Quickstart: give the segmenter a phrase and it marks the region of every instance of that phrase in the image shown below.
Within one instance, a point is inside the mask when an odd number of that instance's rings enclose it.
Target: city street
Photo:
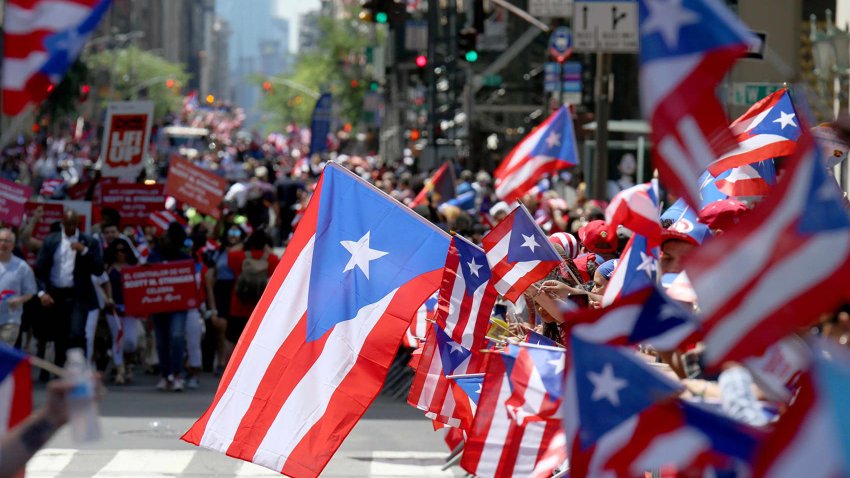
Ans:
[[[137,376],[136,383],[120,387],[110,386],[101,407],[103,438],[91,444],[77,445],[72,442],[69,428],[65,427],[27,466],[28,478],[115,477],[164,477],[168,476],[261,477],[281,476],[271,470],[190,445],[180,440],[180,436],[208,406],[218,380],[205,374],[200,390],[178,393],[163,393],[154,390],[155,379],[151,376]],[[460,469],[440,471],[448,452],[439,432],[434,432],[430,424],[421,414],[405,403],[380,396],[355,428],[326,468],[322,476],[351,477],[461,476]],[[35,386],[35,407],[43,400],[44,386]]]

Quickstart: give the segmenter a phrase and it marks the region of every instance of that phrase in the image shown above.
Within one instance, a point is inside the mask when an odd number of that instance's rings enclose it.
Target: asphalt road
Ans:
[[[28,465],[27,478],[70,477],[144,477],[203,476],[226,477],[282,476],[267,469],[184,443],[179,438],[203,412],[211,402],[218,380],[210,375],[202,377],[201,389],[179,393],[155,391],[155,377],[138,375],[133,385],[109,386],[101,405],[103,438],[95,443],[73,444],[67,427],[55,436]],[[459,468],[440,471],[448,452],[440,432],[434,432],[430,423],[422,414],[405,403],[380,396],[373,404],[337,452],[321,476],[340,477],[372,477],[455,476],[462,475]],[[36,406],[43,401],[44,385],[36,385],[35,396]]]

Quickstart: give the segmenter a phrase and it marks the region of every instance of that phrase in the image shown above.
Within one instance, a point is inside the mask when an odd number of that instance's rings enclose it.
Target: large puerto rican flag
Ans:
[[[643,115],[651,122],[655,163],[663,184],[693,206],[698,205],[698,180],[705,168],[719,156],[737,145],[729,129],[725,112],[715,93],[717,86],[733,65],[747,50],[747,46],[758,41],[719,0],[639,0],[640,22],[640,86]]]
[[[704,328],[705,360],[708,367],[719,368],[725,361],[737,361],[761,353],[784,336],[816,322],[821,314],[837,307],[846,295],[846,285],[850,279],[850,218],[841,192],[834,178],[828,174],[820,150],[806,131],[800,138],[798,148],[779,183],[769,196],[734,228],[697,249],[688,259],[685,266],[699,300]]]
[[[380,390],[401,339],[417,309],[439,285],[449,241],[448,235],[340,166],[328,164],[292,240],[243,333],[222,378],[212,404],[182,438],[186,441],[261,465],[290,476],[318,476]]]
[[[578,164],[578,156],[574,129],[569,108],[562,106],[520,142],[508,155],[494,172],[495,184],[495,191],[498,197],[506,202],[517,200],[532,189],[545,175]]]
[[[112,0],[8,0],[5,5],[3,72],[2,79],[3,115],[16,115],[32,104],[38,104],[46,98],[52,86],[58,84],[80,53],[86,41],[110,5]]]

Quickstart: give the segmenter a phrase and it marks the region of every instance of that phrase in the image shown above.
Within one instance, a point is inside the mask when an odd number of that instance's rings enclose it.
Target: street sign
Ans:
[[[572,20],[574,43],[574,51],[586,53],[637,53],[639,44],[638,25],[638,9],[636,1],[623,0],[619,1],[575,0]]]
[[[573,42],[572,35],[569,28],[563,26],[555,29],[550,36],[549,45],[549,51],[553,58],[559,63],[564,63],[568,57],[572,54],[573,46]]]
[[[568,103],[577,104],[582,103],[582,64],[579,62],[571,61],[563,64],[562,79],[560,83],[564,96],[564,101]],[[557,93],[559,84],[558,78],[559,64],[555,62],[547,62],[544,66],[544,91],[547,93]]]
[[[540,18],[568,18],[572,15],[573,9],[573,0],[528,0],[529,12],[532,16]]]
[[[427,44],[428,26],[426,21],[422,20],[408,20],[405,22],[404,35],[404,48],[408,51],[423,51],[427,49]]]
[[[771,94],[784,87],[784,85],[779,83],[732,83],[731,87],[728,94],[728,102],[733,105],[738,106],[749,106],[761,99]]]

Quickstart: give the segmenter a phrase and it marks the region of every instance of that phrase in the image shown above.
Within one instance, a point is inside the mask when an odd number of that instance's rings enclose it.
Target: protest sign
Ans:
[[[32,237],[38,240],[44,240],[49,233],[51,225],[56,222],[62,220],[64,212],[64,206],[60,203],[47,203],[27,202],[25,205],[25,215],[29,218],[35,217],[38,211],[40,211],[40,215],[35,225],[33,226]]]
[[[191,260],[153,264],[122,269],[122,280],[126,314],[132,316],[145,316],[156,313],[182,311],[197,307],[197,290],[194,272],[194,265]]]
[[[201,213],[209,215],[217,219],[221,217],[219,206],[226,190],[227,180],[209,171],[199,167],[177,156],[172,156],[170,163],[165,190],[166,194],[172,196],[179,201],[186,203],[194,207]]]
[[[122,225],[130,225],[134,226],[147,224],[149,215],[154,212],[164,210],[165,204],[164,186],[159,184],[137,184],[111,183],[101,185],[100,208],[112,208],[120,214]]]
[[[133,102],[112,102],[108,103],[101,154],[102,163],[101,174],[105,177],[119,177],[136,178],[142,169],[144,155],[148,148],[153,115],[153,103],[149,101],[135,101]]]
[[[0,179],[0,220],[4,225],[20,226],[24,213],[24,206],[28,199],[32,196],[33,190],[29,187],[21,185],[15,183],[4,179]]]

